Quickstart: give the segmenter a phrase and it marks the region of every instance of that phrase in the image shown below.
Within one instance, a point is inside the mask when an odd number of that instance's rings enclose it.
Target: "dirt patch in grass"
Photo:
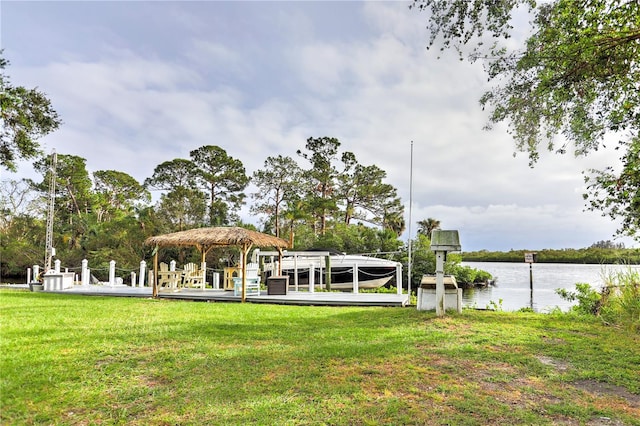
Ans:
[[[559,372],[563,372],[569,369],[571,366],[570,364],[564,361],[544,356],[537,356],[536,358],[543,364],[552,367]]]
[[[539,379],[538,377],[526,375],[520,370],[511,365],[504,363],[497,362],[495,363],[486,363],[483,369],[476,369],[474,379],[478,387],[478,392],[482,393],[495,400],[514,408],[527,409],[531,409],[534,407],[542,407],[548,404],[558,404],[561,400],[553,391],[544,380]]]
[[[565,344],[566,342],[566,340],[562,338],[556,337],[552,337],[544,335],[542,336],[541,337],[542,341],[549,344]]]
[[[608,398],[615,397],[623,400],[631,407],[636,409],[640,408],[640,395],[633,394],[624,387],[594,380],[579,380],[569,383],[576,388],[594,395],[598,397],[604,397]],[[561,360],[545,356],[535,356],[543,364],[551,367],[560,372],[565,372],[571,368],[571,364]]]
[[[580,380],[570,383],[575,387],[586,392],[593,394],[600,397],[614,397],[622,399],[630,406],[637,409],[640,409],[640,395],[633,394],[623,387],[607,383],[595,381],[596,380]]]
[[[621,420],[609,418],[609,417],[602,416],[602,417],[595,418],[591,420],[587,423],[587,426],[622,426],[625,424]]]

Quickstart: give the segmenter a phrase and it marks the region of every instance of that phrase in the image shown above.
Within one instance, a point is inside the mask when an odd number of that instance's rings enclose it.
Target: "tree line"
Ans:
[[[399,238],[404,229],[403,206],[395,188],[384,182],[387,174],[376,166],[361,165],[350,151],[339,154],[340,142],[334,138],[308,138],[304,149],[296,153],[302,164],[287,156],[267,157],[263,168],[248,176],[240,160],[232,158],[219,146],[204,146],[192,151],[189,159],[174,159],[157,165],[151,175],[141,183],[123,171],[105,170],[88,173],[85,158],[73,155],[57,154],[55,177],[54,247],[64,267],[78,267],[85,258],[90,260],[93,272],[98,278],[107,274],[109,261],[116,260],[120,276],[136,270],[140,260],[152,258],[151,248],[142,244],[147,237],[196,227],[232,225],[257,229],[255,225],[242,222],[237,212],[249,196],[253,199],[251,210],[260,220],[261,230],[290,240],[293,249],[329,248],[348,253],[369,253],[383,256],[408,265],[408,245]],[[0,272],[3,277],[23,277],[27,268],[44,261],[47,201],[52,170],[50,158],[43,157],[34,163],[34,168],[42,177],[37,180],[5,180],[0,183],[0,234],[3,244],[0,248]],[[417,235],[412,240],[412,287],[414,291],[422,276],[435,271],[435,255],[430,249],[430,232],[440,227],[440,221],[430,218],[418,222]],[[232,247],[209,251],[206,263],[214,269],[237,263],[237,253]],[[199,262],[199,253],[192,248],[168,248],[159,253],[161,261]],[[459,256],[450,256],[445,269],[463,280],[486,279],[485,275],[461,266]],[[249,194],[244,193],[250,181],[254,182],[256,190]],[[152,204],[151,191],[161,191],[160,197]],[[404,276],[401,285],[408,288],[408,278]]]
[[[478,251],[461,253],[464,261],[492,262],[524,262],[524,254],[527,252],[536,252],[536,262],[541,263],[565,263],[588,264],[640,264],[640,249],[631,249],[608,247],[600,247],[595,244],[588,248],[570,249],[514,250],[503,252],[482,250]]]
[[[124,172],[115,170],[101,170],[89,174],[84,157],[58,153],[55,175],[54,245],[61,260],[67,265],[79,264],[84,257],[103,263],[113,259],[125,267],[133,267],[149,254],[142,243],[149,236],[197,227],[234,225],[256,228],[253,224],[242,223],[238,212],[251,196],[251,212],[260,219],[260,230],[288,239],[297,250],[321,246],[348,252],[396,251],[403,245],[398,236],[404,231],[404,208],[395,187],[385,182],[386,172],[378,167],[359,164],[353,152],[340,152],[340,143],[335,137],[308,138],[304,148],[297,151],[298,161],[289,156],[279,155],[265,159],[263,168],[248,176],[241,160],[234,158],[219,146],[207,145],[191,151],[189,159],[178,158],[158,164],[149,178],[141,182]],[[29,266],[42,263],[48,194],[52,170],[49,157],[42,157],[34,163],[34,170],[41,174],[42,180],[3,180],[0,190],[2,205],[0,220],[0,236],[3,242],[1,261],[3,275],[21,274]],[[192,256],[187,250],[177,249],[164,254],[185,261]],[[152,204],[151,191],[161,191],[157,202]],[[250,181],[255,183],[256,191],[246,194]],[[211,257],[229,257],[223,250]]]

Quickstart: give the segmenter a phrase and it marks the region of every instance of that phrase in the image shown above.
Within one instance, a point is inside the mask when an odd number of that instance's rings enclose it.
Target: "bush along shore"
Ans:
[[[584,315],[592,315],[602,320],[604,324],[622,327],[636,333],[640,332],[640,272],[630,269],[625,271],[613,272],[604,277],[604,287],[598,291],[586,283],[577,283],[575,291],[557,288],[556,292],[564,299],[578,303],[572,307],[572,311]]]

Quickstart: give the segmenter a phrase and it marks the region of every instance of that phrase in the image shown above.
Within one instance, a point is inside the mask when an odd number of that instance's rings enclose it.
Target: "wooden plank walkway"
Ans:
[[[294,305],[337,306],[404,306],[408,304],[408,296],[404,294],[370,293],[362,293],[356,294],[345,292],[298,292],[292,291],[285,295],[268,295],[266,291],[261,291],[261,295],[247,295],[246,301],[250,303],[260,303]],[[159,294],[160,298],[216,301],[227,302],[241,302],[241,296],[234,296],[233,291],[213,290],[183,290],[173,293],[167,293],[163,292]]]
[[[268,295],[266,290],[257,295],[247,295],[246,302],[251,303],[281,304],[288,305],[329,306],[393,306],[400,307],[408,305],[408,295],[393,293],[361,293],[355,294],[348,292],[299,292],[291,291],[286,295]],[[136,297],[152,297],[152,289],[148,287],[110,286],[104,285],[78,285],[69,289],[52,292],[62,294],[73,294],[93,296]],[[209,289],[181,289],[177,291],[159,291],[159,298],[166,299],[217,302],[241,302],[241,296],[235,296],[233,291]]]

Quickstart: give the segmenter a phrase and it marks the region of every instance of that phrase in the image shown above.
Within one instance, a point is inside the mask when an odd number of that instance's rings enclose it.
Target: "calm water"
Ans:
[[[502,309],[508,311],[514,311],[524,307],[531,307],[538,312],[547,312],[557,306],[565,312],[572,304],[560,298],[555,292],[556,288],[575,289],[575,283],[588,283],[595,287],[601,287],[603,283],[602,276],[608,273],[627,270],[631,268],[640,271],[640,266],[569,264],[558,264],[536,263],[532,264],[533,278],[533,292],[530,291],[530,283],[529,264],[523,263],[477,262],[463,262],[463,264],[489,272],[497,279],[496,285],[485,288],[464,290],[462,303],[466,306],[474,306],[478,308],[486,308],[492,300],[497,304],[502,300]]]

